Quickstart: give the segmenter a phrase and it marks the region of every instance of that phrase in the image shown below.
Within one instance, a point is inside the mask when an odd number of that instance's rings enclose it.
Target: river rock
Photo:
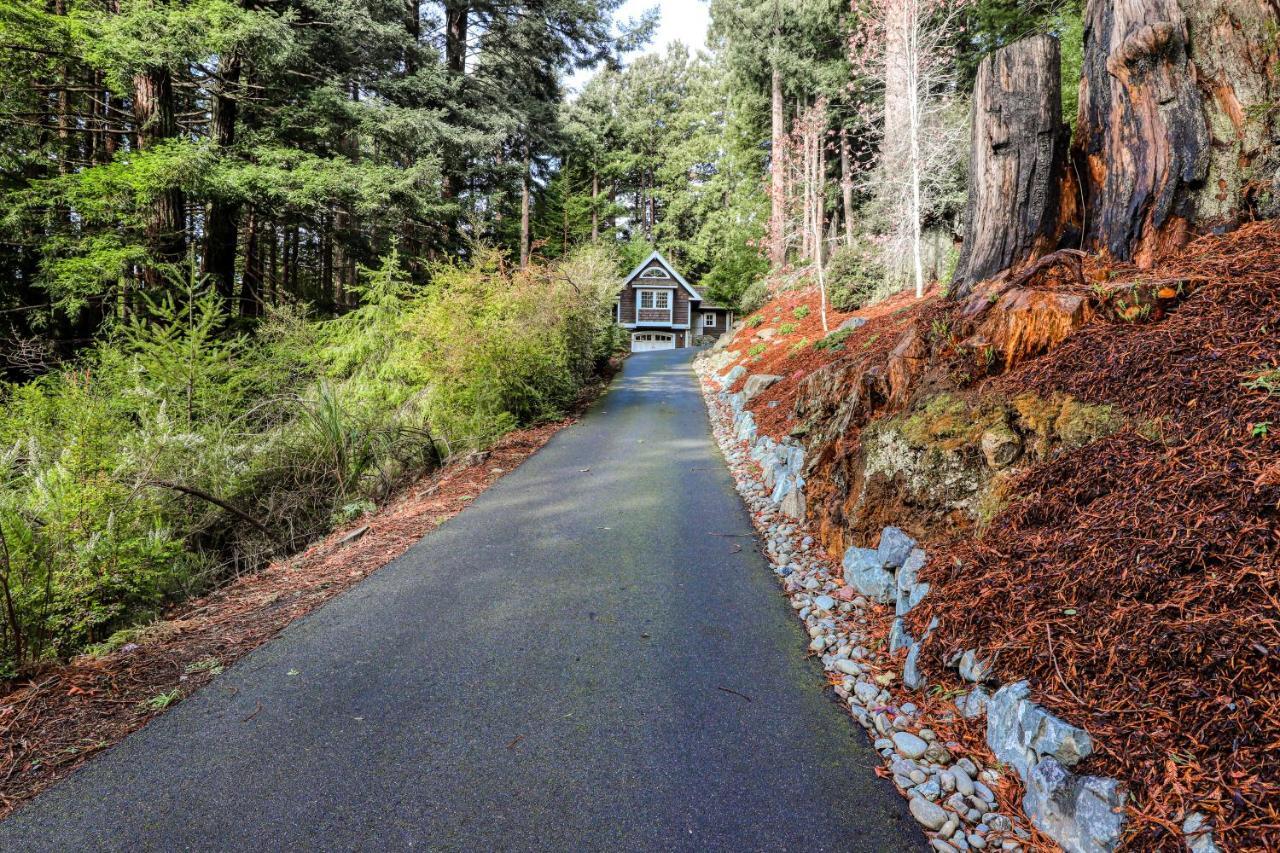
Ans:
[[[907,732],[895,732],[892,737],[898,752],[905,757],[912,759],[922,757],[928,748],[927,742],[915,735]]]
[[[909,809],[911,813],[920,824],[931,830],[938,830],[946,823],[948,814],[940,805],[918,796],[912,796],[909,803]]]
[[[957,765],[952,767],[949,771],[953,777],[955,782],[955,790],[960,794],[964,796],[969,796],[974,794],[974,782],[964,768],[958,762]]]

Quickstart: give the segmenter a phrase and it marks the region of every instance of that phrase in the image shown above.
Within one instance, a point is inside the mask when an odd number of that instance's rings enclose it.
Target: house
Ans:
[[[660,252],[655,251],[626,277],[615,304],[614,316],[619,325],[631,332],[631,352],[681,348],[702,343],[701,339],[718,337],[728,330],[733,321],[732,310],[704,299]]]

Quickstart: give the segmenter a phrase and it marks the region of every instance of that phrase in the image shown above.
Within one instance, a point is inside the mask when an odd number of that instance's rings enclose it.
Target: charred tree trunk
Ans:
[[[951,290],[958,298],[968,294],[974,284],[1055,248],[1060,186],[1065,166],[1068,138],[1061,117],[1060,67],[1059,45],[1055,38],[1043,34],[1017,42],[987,56],[978,68],[972,110],[971,149],[964,239]]]
[[[235,279],[240,207],[239,200],[215,197],[208,205],[202,271],[210,279],[217,293],[230,305],[235,297]],[[233,54],[225,59],[213,101],[210,136],[215,150],[222,154],[234,145],[238,107],[237,92],[241,70],[241,58]]]
[[[173,138],[177,132],[172,81],[170,70],[163,68],[151,68],[134,76],[133,103],[138,149],[145,151],[165,140]],[[179,264],[185,251],[185,200],[181,189],[174,187],[161,191],[153,201],[145,232],[148,246],[154,262],[143,269],[143,280],[150,287],[160,286],[165,278],[158,264]]]
[[[1270,203],[1275,193],[1276,137],[1273,105],[1280,91],[1274,33],[1280,22],[1276,4],[1265,0],[1149,0],[1142,3],[1089,0],[1085,19],[1084,70],[1076,144],[1084,169],[1086,247],[1146,266],[1183,243],[1196,231],[1230,227]]]

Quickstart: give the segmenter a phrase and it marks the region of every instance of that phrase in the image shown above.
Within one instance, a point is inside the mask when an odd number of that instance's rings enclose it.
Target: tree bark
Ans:
[[[953,296],[968,295],[973,285],[1054,248],[1060,186],[1064,172],[1068,142],[1061,115],[1059,42],[1051,36],[1039,35],[1020,41],[989,54],[979,66],[972,107],[971,148],[964,240],[951,287]]]
[[[1268,205],[1275,194],[1276,134],[1272,105],[1280,92],[1273,34],[1280,25],[1280,12],[1270,0],[1088,0],[1085,16],[1084,73],[1081,88],[1077,159],[1083,163],[1085,246],[1146,267],[1183,244],[1196,232],[1230,227]]]
[[[461,84],[465,76],[468,29],[471,3],[448,0],[445,5],[445,52],[446,70],[459,88],[456,94],[461,95]],[[446,146],[443,156],[442,196],[447,200],[455,197],[461,182],[461,156],[452,146]]]
[[[769,257],[773,268],[780,268],[785,264],[786,184],[785,174],[786,164],[786,135],[782,89],[782,76],[775,59],[771,85],[771,150],[770,161],[771,183],[771,208]]]
[[[854,188],[852,172],[852,154],[847,129],[842,127],[840,133],[841,187],[845,242],[847,246],[852,246],[854,242]]]
[[[217,293],[230,305],[235,297],[235,280],[240,204],[238,200],[214,197],[208,204],[202,273],[210,278]],[[234,144],[238,109],[238,93],[234,91],[238,86],[242,63],[238,55],[232,54],[224,58],[219,81],[213,99],[210,136],[215,152],[224,153]]]
[[[521,212],[520,235],[520,269],[526,269],[529,264],[531,247],[530,242],[530,174],[531,164],[527,152],[526,153],[521,180]]]
[[[152,68],[135,75],[133,82],[133,105],[138,149],[144,151],[165,140],[176,137],[177,129],[171,73],[167,68]],[[153,202],[145,231],[147,243],[153,260],[159,264],[178,264],[185,253],[185,198],[180,188],[169,188],[159,192]],[[143,269],[142,278],[149,288],[163,284],[164,276],[156,264],[149,264]]]
[[[598,243],[600,234],[599,225],[599,177],[598,172],[593,172],[592,179],[592,226],[591,239],[593,243]]]
[[[263,312],[263,266],[261,256],[259,218],[251,206],[248,213],[245,234],[245,260],[241,284],[240,305],[241,317],[260,317]],[[234,253],[231,259],[234,266]]]
[[[409,78],[418,72],[418,48],[421,36],[421,15],[420,0],[403,0],[405,12],[405,24],[406,32],[412,44],[405,51],[403,59],[404,75]]]

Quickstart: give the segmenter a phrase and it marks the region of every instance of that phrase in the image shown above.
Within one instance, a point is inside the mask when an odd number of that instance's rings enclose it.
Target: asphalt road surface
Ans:
[[[716,450],[686,350],[637,354],[587,416],[398,559],[237,663],[204,689],[0,823],[0,850],[795,850],[901,851],[925,849],[925,839],[891,785],[873,775],[879,760],[862,732],[823,690],[821,667],[805,657],[807,638],[756,548],[749,519]]]

